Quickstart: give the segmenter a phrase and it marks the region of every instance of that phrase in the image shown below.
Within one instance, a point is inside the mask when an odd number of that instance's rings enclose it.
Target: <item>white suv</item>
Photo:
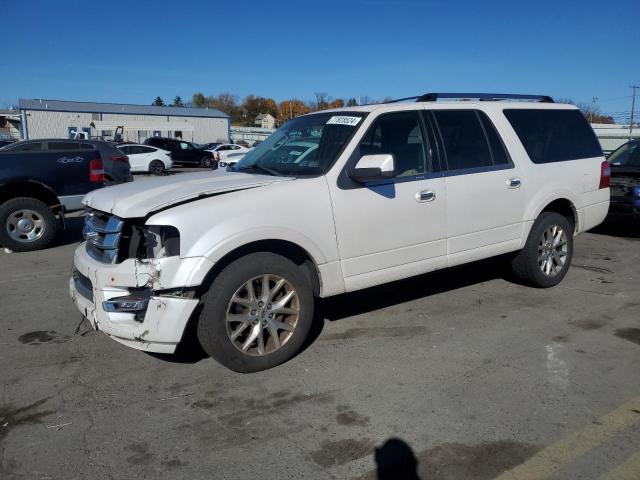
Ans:
[[[516,276],[534,286],[549,287],[561,282],[571,262],[574,236],[603,222],[609,207],[609,166],[587,121],[575,106],[556,104],[547,97],[482,94],[426,94],[409,103],[390,103],[317,112],[291,120],[226,172],[206,172],[135,182],[91,192],[83,199],[88,210],[84,242],[76,249],[70,289],[74,303],[95,327],[127,346],[154,352],[173,353],[185,332],[196,331],[200,343],[211,356],[234,371],[251,372],[272,367],[289,359],[300,349],[312,325],[315,298],[335,295],[497,255],[512,253],[511,263]],[[472,98],[483,101],[436,101],[452,96]]]

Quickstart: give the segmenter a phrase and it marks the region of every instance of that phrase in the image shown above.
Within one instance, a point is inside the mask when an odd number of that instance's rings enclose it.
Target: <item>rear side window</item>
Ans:
[[[30,142],[28,143],[19,143],[14,146],[10,146],[3,151],[22,152],[39,152],[43,150],[43,144],[40,142]]]
[[[77,142],[48,142],[48,151],[58,151],[79,150],[81,145]]]
[[[504,114],[514,129],[532,162],[538,164],[589,158],[602,156],[603,152],[590,125],[579,110],[516,109],[505,109]]]
[[[448,170],[461,170],[510,164],[509,158],[500,138],[493,125],[483,112],[471,110],[432,110],[442,141]]]

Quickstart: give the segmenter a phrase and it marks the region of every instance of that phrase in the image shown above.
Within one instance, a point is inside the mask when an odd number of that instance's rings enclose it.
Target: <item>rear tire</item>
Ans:
[[[212,160],[211,157],[207,156],[203,156],[200,160],[200,166],[203,168],[210,168],[212,164]]]
[[[309,333],[313,319],[314,301],[311,284],[303,271],[289,259],[276,254],[263,252],[250,254],[231,263],[220,272],[213,281],[208,291],[203,297],[203,306],[198,320],[197,335],[204,350],[214,359],[231,370],[243,373],[256,372],[277,366],[292,358],[301,348]],[[265,274],[267,280],[265,289]]]
[[[17,252],[37,250],[46,247],[54,237],[57,229],[57,220],[50,207],[38,199],[27,197],[18,197],[7,201],[0,205],[0,245]]]
[[[518,279],[529,285],[541,288],[548,288],[559,284],[565,276],[571,263],[573,251],[573,236],[574,226],[566,217],[554,212],[542,212],[533,225],[524,248],[511,260],[511,267],[514,274]]]
[[[164,174],[165,168],[164,164],[162,161],[158,160],[153,160],[149,165],[149,173],[155,175],[160,175]]]

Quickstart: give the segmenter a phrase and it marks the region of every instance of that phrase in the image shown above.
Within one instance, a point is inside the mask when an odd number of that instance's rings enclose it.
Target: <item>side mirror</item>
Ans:
[[[396,176],[395,165],[393,155],[387,154],[363,155],[348,175],[357,182],[362,183],[379,180],[392,178]]]

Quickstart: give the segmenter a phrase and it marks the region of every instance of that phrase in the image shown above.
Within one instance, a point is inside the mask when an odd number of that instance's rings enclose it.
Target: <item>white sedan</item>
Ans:
[[[135,144],[125,144],[116,146],[121,152],[128,156],[131,168],[131,172],[144,172],[156,175],[160,175],[172,168],[173,164],[171,157],[171,152],[151,146]]]
[[[214,153],[215,160],[222,161],[232,154],[240,153],[244,153],[249,152],[250,148],[235,144],[221,144],[214,148],[207,151]]]

